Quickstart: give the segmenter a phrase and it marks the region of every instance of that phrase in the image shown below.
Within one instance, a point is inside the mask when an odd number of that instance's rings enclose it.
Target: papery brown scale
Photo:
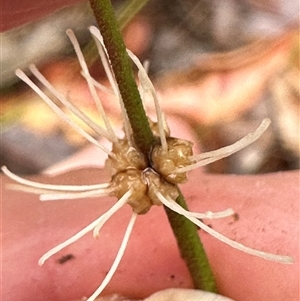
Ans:
[[[153,170],[149,168],[144,173],[145,178],[147,179],[148,185],[148,195],[152,201],[153,205],[161,205],[161,202],[157,196],[156,193],[158,191],[162,194],[166,196],[168,196],[174,200],[178,197],[179,194],[177,189],[174,185],[167,182],[158,174]]]
[[[137,169],[142,170],[147,167],[146,163],[142,154],[129,144],[127,140],[123,139],[118,141],[118,143],[114,143],[112,148],[112,152],[115,156],[115,158],[111,157],[107,159],[105,164],[108,171],[110,171],[111,175],[114,175],[127,169]]]
[[[113,187],[115,188],[113,193],[110,195],[116,196],[119,200],[127,191],[131,190],[132,194],[126,202],[132,207],[133,211],[139,214],[143,214],[149,211],[152,205],[151,199],[147,195],[147,184],[142,179],[142,173],[140,170],[132,169],[127,170],[119,173],[112,177],[112,181],[111,182]]]
[[[169,182],[174,184],[178,184],[186,182],[187,178],[186,173],[174,173],[176,168],[183,167],[189,165],[193,162],[188,158],[193,155],[192,147],[193,145],[190,141],[169,137],[167,139],[168,150],[163,150],[161,145],[154,146],[151,154],[151,160],[153,168],[165,178]]]

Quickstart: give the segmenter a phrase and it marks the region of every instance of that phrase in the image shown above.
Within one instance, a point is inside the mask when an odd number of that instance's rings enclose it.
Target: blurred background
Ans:
[[[298,169],[300,157],[299,96],[299,4],[297,0],[223,0],[151,0],[126,25],[122,24],[126,45],[142,60],[150,60],[149,74],[159,92],[161,104],[166,115],[176,119],[178,124],[193,132],[195,145],[203,151],[213,150],[231,144],[255,129],[265,116],[272,119],[272,126],[257,142],[236,154],[206,167],[207,172],[216,173],[254,174]],[[1,32],[1,141],[0,164],[19,174],[37,173],[84,148],[88,143],[57,118],[34,92],[17,78],[14,72],[18,67],[28,74],[28,65],[34,63],[52,84],[96,120],[98,118],[80,71],[72,46],[65,33],[66,29],[72,28],[81,44],[92,73],[97,80],[105,82],[104,73],[98,58],[88,27],[96,23],[87,3],[81,3],[65,7],[54,13],[17,27]],[[115,105],[102,99],[114,125],[120,123]],[[113,1],[120,20],[127,1]]]

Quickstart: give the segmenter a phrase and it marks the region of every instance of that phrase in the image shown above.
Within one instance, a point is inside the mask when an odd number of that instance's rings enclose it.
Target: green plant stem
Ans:
[[[116,12],[117,20],[119,24],[121,30],[125,29],[126,27],[138,12],[147,4],[149,0],[127,0]],[[98,50],[93,39],[92,39],[84,46],[83,51],[84,55],[88,66],[92,66],[98,59]],[[77,65],[77,60],[76,63]]]
[[[104,41],[115,76],[133,132],[134,139],[137,146],[147,157],[154,142],[154,137],[149,125],[147,117],[135,82],[133,73],[123,40],[119,29],[110,0],[90,0],[91,7],[93,11]],[[167,208],[165,208],[168,217],[179,246],[181,254],[185,261],[192,277],[195,288],[215,292],[216,288],[214,278],[210,268],[209,263],[195,225],[183,216],[178,214]],[[189,210],[181,193],[176,202],[187,210]]]
[[[185,261],[191,275],[195,288],[200,289],[207,291],[213,292],[217,292],[215,281],[212,271],[210,267],[208,259],[198,233],[197,228],[193,223],[183,216],[173,211],[166,207],[164,207],[170,223],[174,234],[176,238],[179,249],[182,257]],[[183,196],[180,191],[180,194],[176,200],[179,205],[185,209],[188,210],[186,203]]]
[[[90,4],[103,38],[115,76],[120,92],[122,98],[127,112],[133,133],[134,140],[138,149],[147,156],[152,146],[154,139],[154,137],[149,125],[148,121],[134,77],[130,60],[127,54],[125,45],[118,26],[112,5],[111,4],[110,0],[90,0]]]

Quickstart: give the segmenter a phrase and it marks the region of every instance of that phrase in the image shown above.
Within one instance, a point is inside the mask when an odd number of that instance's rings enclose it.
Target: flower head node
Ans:
[[[107,170],[113,175],[128,169],[135,169],[142,170],[147,167],[144,156],[135,148],[129,143],[127,139],[118,140],[118,143],[113,143],[111,152],[115,155],[109,156],[105,163]]]
[[[132,190],[132,195],[128,198],[127,203],[132,207],[133,211],[139,214],[143,214],[149,211],[152,205],[153,205],[151,200],[147,194],[147,183],[143,182],[142,171],[135,169],[129,169],[119,173],[113,176],[111,182],[114,189],[111,195],[116,196],[118,198],[122,197],[128,190]]]
[[[175,184],[181,184],[187,181],[186,172],[179,173],[175,173],[176,169],[179,168],[191,165],[194,162],[190,158],[193,154],[192,148],[193,144],[189,141],[181,139],[171,137],[167,137],[167,150],[164,150],[161,145],[155,145],[152,150],[151,155],[151,160],[153,168],[160,174],[169,182]]]
[[[100,294],[112,277],[123,255],[137,215],[147,213],[152,205],[163,205],[187,218],[192,222],[221,241],[247,253],[267,259],[290,264],[293,260],[287,256],[276,255],[255,250],[229,239],[204,224],[200,219],[222,218],[233,214],[234,210],[230,209],[215,213],[211,212],[199,213],[187,211],[176,203],[179,192],[176,185],[187,181],[186,172],[228,156],[245,147],[260,137],[270,124],[270,120],[266,118],[256,130],[232,145],[218,150],[198,155],[193,155],[192,143],[186,140],[170,137],[170,131],[163,113],[159,105],[156,91],[143,66],[136,56],[128,50],[128,54],[137,67],[141,94],[150,95],[154,102],[157,116],[157,123],[149,119],[149,123],[156,139],[148,158],[144,157],[135,146],[132,137],[132,131],[108,57],[101,34],[97,28],[91,26],[90,30],[96,41],[100,56],[111,85],[113,93],[119,99],[124,123],[125,139],[119,139],[115,134],[105,113],[96,90],[100,86],[91,76],[78,43],[73,32],[69,29],[67,33],[73,44],[81,66],[83,74],[100,115],[104,121],[106,128],[100,127],[54,88],[34,66],[30,67],[31,71],[40,81],[67,109],[78,117],[94,131],[95,135],[91,135],[80,127],[35,84],[20,70],[16,71],[17,76],[27,83],[57,114],[61,118],[71,126],[82,136],[108,154],[106,166],[110,171],[112,177],[109,183],[93,185],[54,185],[35,182],[20,178],[9,171],[6,167],[2,167],[2,171],[13,180],[18,183],[14,188],[39,194],[41,200],[73,199],[108,195],[117,197],[118,201],[104,214],[73,236],[49,251],[41,257],[39,264],[43,264],[45,260],[80,238],[88,232],[93,231],[94,237],[98,238],[100,229],[112,215],[127,203],[132,207],[133,212],[122,243],[120,249],[110,270],[100,286],[87,301],[93,301]],[[95,136],[107,138],[112,144],[112,151],[108,150],[99,143]]]
[[[157,198],[157,193],[158,191],[164,195],[170,197],[173,201],[174,199],[175,201],[179,194],[178,190],[175,185],[172,184],[166,181],[156,172],[151,168],[147,168],[143,173],[144,177],[148,184],[148,195],[152,201],[153,205],[161,205],[162,203],[158,197]]]

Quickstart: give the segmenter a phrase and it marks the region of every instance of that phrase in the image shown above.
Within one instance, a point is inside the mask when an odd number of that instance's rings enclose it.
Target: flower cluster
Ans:
[[[60,106],[54,102],[20,70],[16,71],[17,76],[25,82],[56,112],[59,117],[90,142],[107,153],[108,157],[106,163],[111,175],[111,180],[107,183],[92,185],[53,185],[34,182],[22,178],[10,172],[6,167],[2,167],[2,171],[9,177],[19,184],[12,184],[12,188],[39,194],[42,201],[47,200],[69,199],[106,196],[105,195],[115,196],[118,200],[108,211],[69,239],[50,250],[39,259],[40,266],[51,256],[77,240],[87,233],[93,230],[93,236],[97,238],[102,227],[109,218],[125,204],[129,204],[132,208],[133,212],[119,250],[111,268],[101,284],[87,300],[93,301],[104,289],[114,274],[123,255],[135,222],[138,215],[146,213],[153,205],[163,205],[182,215],[213,236],[227,244],[242,251],[267,259],[285,263],[289,263],[293,260],[287,256],[276,255],[255,250],[231,240],[203,223],[200,219],[208,219],[225,217],[234,214],[232,208],[219,212],[210,212],[199,213],[187,211],[175,202],[178,195],[177,184],[181,184],[187,181],[187,172],[225,157],[245,147],[260,137],[270,124],[270,119],[265,119],[257,129],[232,145],[213,151],[197,155],[193,155],[191,142],[169,136],[170,132],[164,115],[160,108],[155,90],[144,67],[135,55],[128,50],[128,54],[138,69],[138,85],[142,98],[149,97],[153,99],[156,110],[157,123],[149,119],[149,123],[155,137],[155,141],[147,158],[138,149],[133,141],[131,127],[109,61],[102,37],[97,28],[91,26],[90,30],[98,47],[99,54],[111,86],[111,90],[94,80],[91,76],[78,43],[73,32],[69,29],[67,32],[76,52],[82,70],[82,74],[86,81],[99,113],[104,121],[105,129],[93,121],[52,86],[46,78],[32,65],[30,69],[32,73],[40,82],[60,102]],[[98,95],[97,89],[113,94],[119,99],[124,126],[125,137],[119,138],[115,133],[104,110]],[[94,134],[90,134],[82,128],[60,108],[63,106],[84,122]],[[111,151],[98,142],[100,137],[104,137],[112,143]]]

